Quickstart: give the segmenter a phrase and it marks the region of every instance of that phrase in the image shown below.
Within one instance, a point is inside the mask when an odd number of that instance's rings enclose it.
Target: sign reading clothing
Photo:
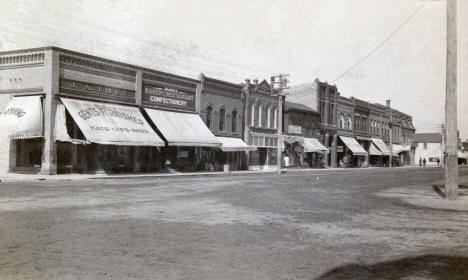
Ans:
[[[150,105],[156,105],[160,107],[164,107],[181,109],[190,110],[195,110],[195,94],[193,93],[182,92],[177,89],[156,86],[145,84],[143,86],[144,95],[143,98],[143,103]]]
[[[64,105],[87,139],[88,141],[101,144],[131,145],[140,146],[164,146],[164,142],[159,137],[152,129],[146,121],[138,108],[120,105],[110,104],[63,98],[61,98]]]

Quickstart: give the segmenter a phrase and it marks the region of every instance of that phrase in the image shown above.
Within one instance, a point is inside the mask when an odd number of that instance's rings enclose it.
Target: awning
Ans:
[[[328,149],[320,143],[318,139],[314,138],[304,138],[303,147],[304,147],[304,151],[305,153],[310,152],[319,152],[324,153],[328,152]]]
[[[292,144],[296,142],[302,145],[303,139],[305,139],[301,136],[287,135],[282,135],[282,137],[283,141],[289,144]]]
[[[388,147],[382,139],[378,138],[372,138],[372,141],[382,153],[382,155],[390,155],[390,151]]]
[[[69,136],[66,125],[66,121],[65,106],[61,103],[60,102],[57,106],[56,114],[53,133],[53,137],[54,141],[70,142],[74,144],[89,144],[90,142],[83,140],[77,139],[73,139]]]
[[[468,153],[463,152],[459,151],[458,152],[458,158],[463,158],[468,159]]]
[[[401,145],[397,144],[393,144],[393,146],[392,150],[394,154],[397,154],[405,151],[405,148]]]
[[[222,151],[230,152],[245,151],[253,151],[257,150],[257,148],[253,146],[248,146],[243,140],[239,138],[229,137],[216,137],[222,144]]]
[[[356,136],[356,139],[359,140],[371,141],[371,138],[362,136]]]
[[[340,138],[344,143],[351,151],[355,156],[365,156],[368,154],[360,144],[354,138],[342,136],[339,136]]]
[[[372,142],[370,145],[369,151],[369,155],[373,155],[380,156],[384,154],[380,151],[378,149]]]
[[[403,145],[403,151],[410,151],[411,150],[411,146],[409,145]]]
[[[221,147],[222,143],[215,137],[202,120],[198,114],[165,111],[153,109],[148,109],[144,108],[156,126],[167,140],[170,146],[193,146],[216,147]]]
[[[89,142],[104,144],[120,145],[139,146],[165,146],[164,142],[154,131],[147,122],[138,108],[127,106],[97,102],[93,102],[66,98],[61,98],[61,100],[70,114]]]
[[[41,100],[41,96],[28,96],[24,97],[13,97],[4,111],[0,113],[0,124],[5,135],[12,139],[25,139],[43,137],[43,114]]]

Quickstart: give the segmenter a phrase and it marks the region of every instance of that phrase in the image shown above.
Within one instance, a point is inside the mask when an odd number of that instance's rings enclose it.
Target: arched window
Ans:
[[[208,106],[206,110],[206,123],[207,127],[211,129],[212,119],[212,107],[210,106]]]
[[[232,124],[231,129],[232,127],[232,132],[237,132],[237,112],[238,111],[234,110],[232,112]]]
[[[251,104],[251,126],[255,126],[255,104]]]
[[[258,105],[258,127],[262,127],[262,123],[263,107],[260,105]]]
[[[271,107],[268,107],[267,110],[267,114],[266,118],[267,122],[267,128],[271,128],[272,127],[271,116]]]
[[[352,128],[352,118],[349,114],[348,116],[347,125],[347,129],[351,130]]]
[[[225,109],[223,108],[220,109],[219,118],[219,131],[225,131]]]
[[[276,108],[274,108],[274,112],[272,121],[273,125],[274,130],[275,129],[277,128],[278,116],[277,117],[278,113],[278,109]]]
[[[339,128],[343,129],[344,127],[344,121],[345,123],[344,118],[343,114],[340,114],[339,124]]]

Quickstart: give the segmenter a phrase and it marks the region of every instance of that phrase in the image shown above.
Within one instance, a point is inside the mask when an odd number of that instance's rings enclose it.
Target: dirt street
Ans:
[[[67,181],[40,181],[20,183],[0,182],[0,279],[468,279],[468,212],[439,210],[407,204],[394,193],[430,189],[432,184],[443,179],[443,170],[435,168],[416,169],[357,169],[246,176],[229,176],[198,178],[146,178]],[[468,176],[468,169],[460,169],[460,175]]]

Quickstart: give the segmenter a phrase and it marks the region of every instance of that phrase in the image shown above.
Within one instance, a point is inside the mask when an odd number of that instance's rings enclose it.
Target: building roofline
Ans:
[[[189,80],[197,83],[201,82],[197,79],[187,77],[158,70],[136,65],[118,61],[93,55],[75,51],[54,46],[45,46],[47,47],[31,48],[16,50],[4,51],[0,52],[0,55],[4,55],[25,53],[32,52],[47,51],[51,50],[73,55],[79,56],[91,59],[94,59],[109,63],[115,64],[134,69],[132,70],[137,70],[155,73],[168,76],[175,77],[182,79]]]

